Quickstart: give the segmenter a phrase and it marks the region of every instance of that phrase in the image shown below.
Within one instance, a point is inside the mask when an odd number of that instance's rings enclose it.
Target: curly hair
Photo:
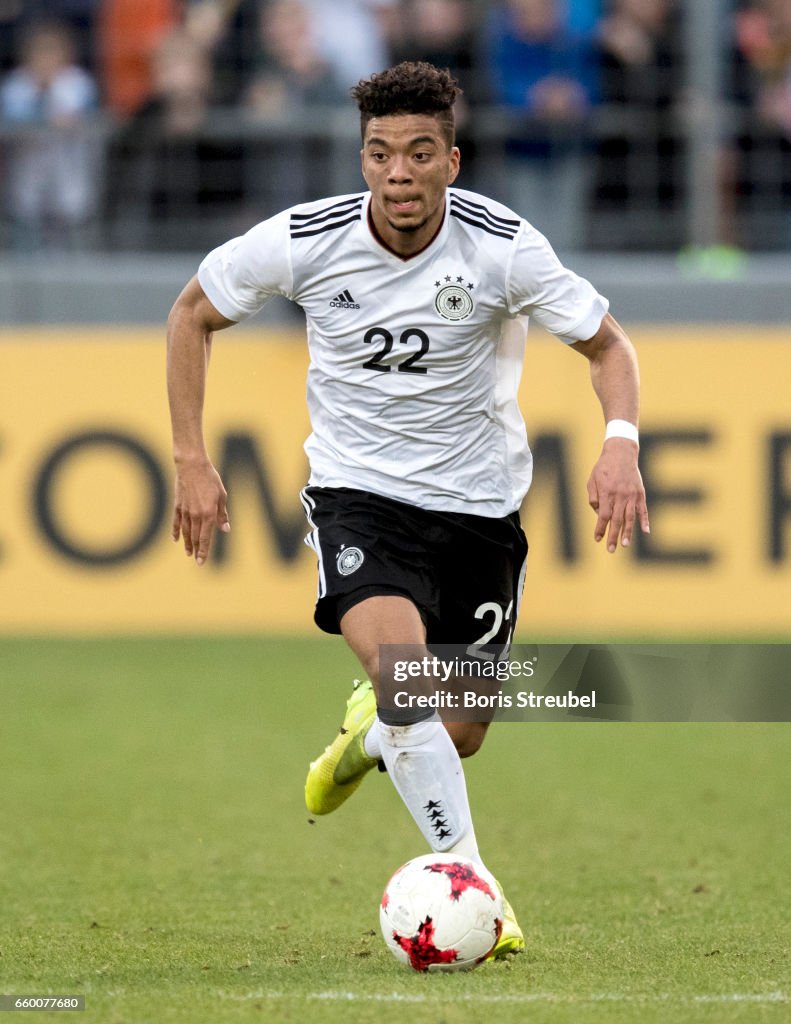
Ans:
[[[454,103],[461,90],[456,80],[447,69],[440,69],[426,62],[415,62],[405,61],[359,82],[351,91],[353,98],[357,101],[361,116],[361,133],[364,141],[367,124],[372,118],[400,114],[427,114],[437,117],[449,147],[454,144],[455,130]]]

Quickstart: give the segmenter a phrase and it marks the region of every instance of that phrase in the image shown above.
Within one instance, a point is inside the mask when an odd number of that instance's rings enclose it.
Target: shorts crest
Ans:
[[[355,546],[341,549],[336,560],[337,570],[342,576],[346,576],[350,575],[360,568],[364,561],[364,555],[361,549]]]

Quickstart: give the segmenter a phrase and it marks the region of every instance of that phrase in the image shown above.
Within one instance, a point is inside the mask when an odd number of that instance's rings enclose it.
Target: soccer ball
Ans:
[[[395,872],[387,884],[380,904],[380,925],[385,942],[397,960],[419,971],[451,971],[472,969],[487,957],[500,937],[503,919],[503,902],[496,880],[483,866],[469,859],[449,854],[431,853],[410,860]]]

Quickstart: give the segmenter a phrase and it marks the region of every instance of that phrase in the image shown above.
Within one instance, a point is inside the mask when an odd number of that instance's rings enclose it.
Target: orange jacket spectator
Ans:
[[[179,0],[103,0],[98,17],[98,37],[99,65],[104,92],[105,105],[113,112],[124,117],[131,115],[147,100],[151,91],[150,57],[158,41],[180,21],[181,5]]]

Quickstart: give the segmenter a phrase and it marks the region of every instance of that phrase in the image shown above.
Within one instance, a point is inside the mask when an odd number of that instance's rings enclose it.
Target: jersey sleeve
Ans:
[[[609,307],[609,302],[585,279],[563,266],[544,236],[528,224],[524,222],[516,240],[507,272],[506,291],[509,312],[514,316],[529,315],[548,331],[567,344],[589,339],[596,333]]]
[[[289,211],[285,211],[255,226],[244,235],[230,240],[212,251],[203,260],[198,271],[198,279],[204,291],[217,310],[229,320],[240,321],[252,317],[273,295],[281,295],[291,299],[293,287],[290,253]]]

